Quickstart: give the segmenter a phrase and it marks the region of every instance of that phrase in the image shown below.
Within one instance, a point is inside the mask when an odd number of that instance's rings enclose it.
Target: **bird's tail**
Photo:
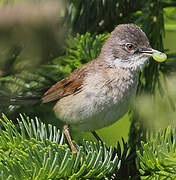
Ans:
[[[14,98],[11,98],[11,102],[16,104],[23,105],[33,105],[41,103],[41,96],[18,96]]]
[[[35,105],[41,103],[41,96],[32,96],[22,95],[14,96],[0,95],[0,105],[6,106],[9,105],[17,105],[24,106]]]

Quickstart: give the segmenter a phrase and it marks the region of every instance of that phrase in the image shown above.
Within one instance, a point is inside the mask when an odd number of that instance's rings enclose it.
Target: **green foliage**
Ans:
[[[74,37],[70,36],[69,37],[66,43],[67,45],[65,51],[65,55],[57,58],[53,61],[53,63],[59,65],[59,63],[63,62],[69,66],[70,66],[71,70],[75,70],[74,69],[79,67],[91,60],[97,58],[100,53],[101,48],[104,42],[109,36],[109,34],[107,33],[96,35],[97,34],[92,35],[92,34],[87,32],[83,35],[78,34]]]
[[[83,33],[90,32],[94,33],[97,32],[101,33],[105,31],[111,32],[117,24],[124,23],[134,22],[134,18],[137,15],[133,16],[135,12],[143,7],[145,3],[145,1],[137,0],[133,1],[123,0],[115,0],[111,1],[107,0],[91,0],[87,1],[75,0],[74,0],[65,1],[68,3],[68,12],[69,18],[68,18],[72,27],[73,32]]]
[[[24,179],[67,179],[90,179],[95,178],[99,179],[103,178],[107,179],[107,175],[111,174],[115,170],[120,168],[120,161],[116,154],[114,156],[112,148],[107,149],[105,145],[101,145],[89,142],[84,142],[83,146],[77,146],[78,150],[79,150],[78,154],[72,153],[66,144],[64,144],[64,136],[56,127],[49,125],[47,127],[36,118],[34,120],[24,116],[20,115],[20,119],[17,119],[19,132],[16,126],[4,115],[2,115],[4,119],[0,119],[2,126],[0,129],[0,179],[19,179],[17,180]]]
[[[172,129],[169,127],[165,130],[161,130],[156,133],[149,133],[146,142],[141,142],[141,147],[137,152],[137,162],[139,171],[141,174],[141,179],[157,180],[160,179],[162,180],[167,179],[176,179],[176,171],[175,167],[176,161],[176,129]]]

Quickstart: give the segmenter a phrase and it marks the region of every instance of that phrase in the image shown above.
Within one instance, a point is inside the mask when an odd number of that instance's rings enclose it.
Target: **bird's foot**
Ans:
[[[69,125],[64,125],[63,128],[64,133],[71,148],[72,152],[78,153],[78,151],[76,147],[74,145],[71,138],[69,130]]]

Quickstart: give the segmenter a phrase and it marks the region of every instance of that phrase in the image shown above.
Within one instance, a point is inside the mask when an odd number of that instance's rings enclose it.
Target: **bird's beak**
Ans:
[[[150,48],[149,49],[141,50],[140,53],[144,53],[148,55],[152,56],[153,53],[162,53],[160,51]]]
[[[153,48],[147,48],[149,49],[144,49],[139,52],[143,53],[149,57],[151,57],[152,56],[154,60],[158,62],[162,62],[166,61],[167,57],[167,55],[157,50],[151,49]]]

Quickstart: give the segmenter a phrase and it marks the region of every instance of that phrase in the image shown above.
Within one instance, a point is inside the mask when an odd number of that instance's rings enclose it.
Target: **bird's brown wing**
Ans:
[[[69,76],[62,80],[58,82],[54,85],[46,92],[42,98],[42,102],[45,103],[57,100],[62,98],[71,94],[75,94],[81,91],[82,90],[82,86],[85,75],[86,77],[87,72],[87,68],[85,68],[85,66],[80,67],[82,68],[77,69]]]

